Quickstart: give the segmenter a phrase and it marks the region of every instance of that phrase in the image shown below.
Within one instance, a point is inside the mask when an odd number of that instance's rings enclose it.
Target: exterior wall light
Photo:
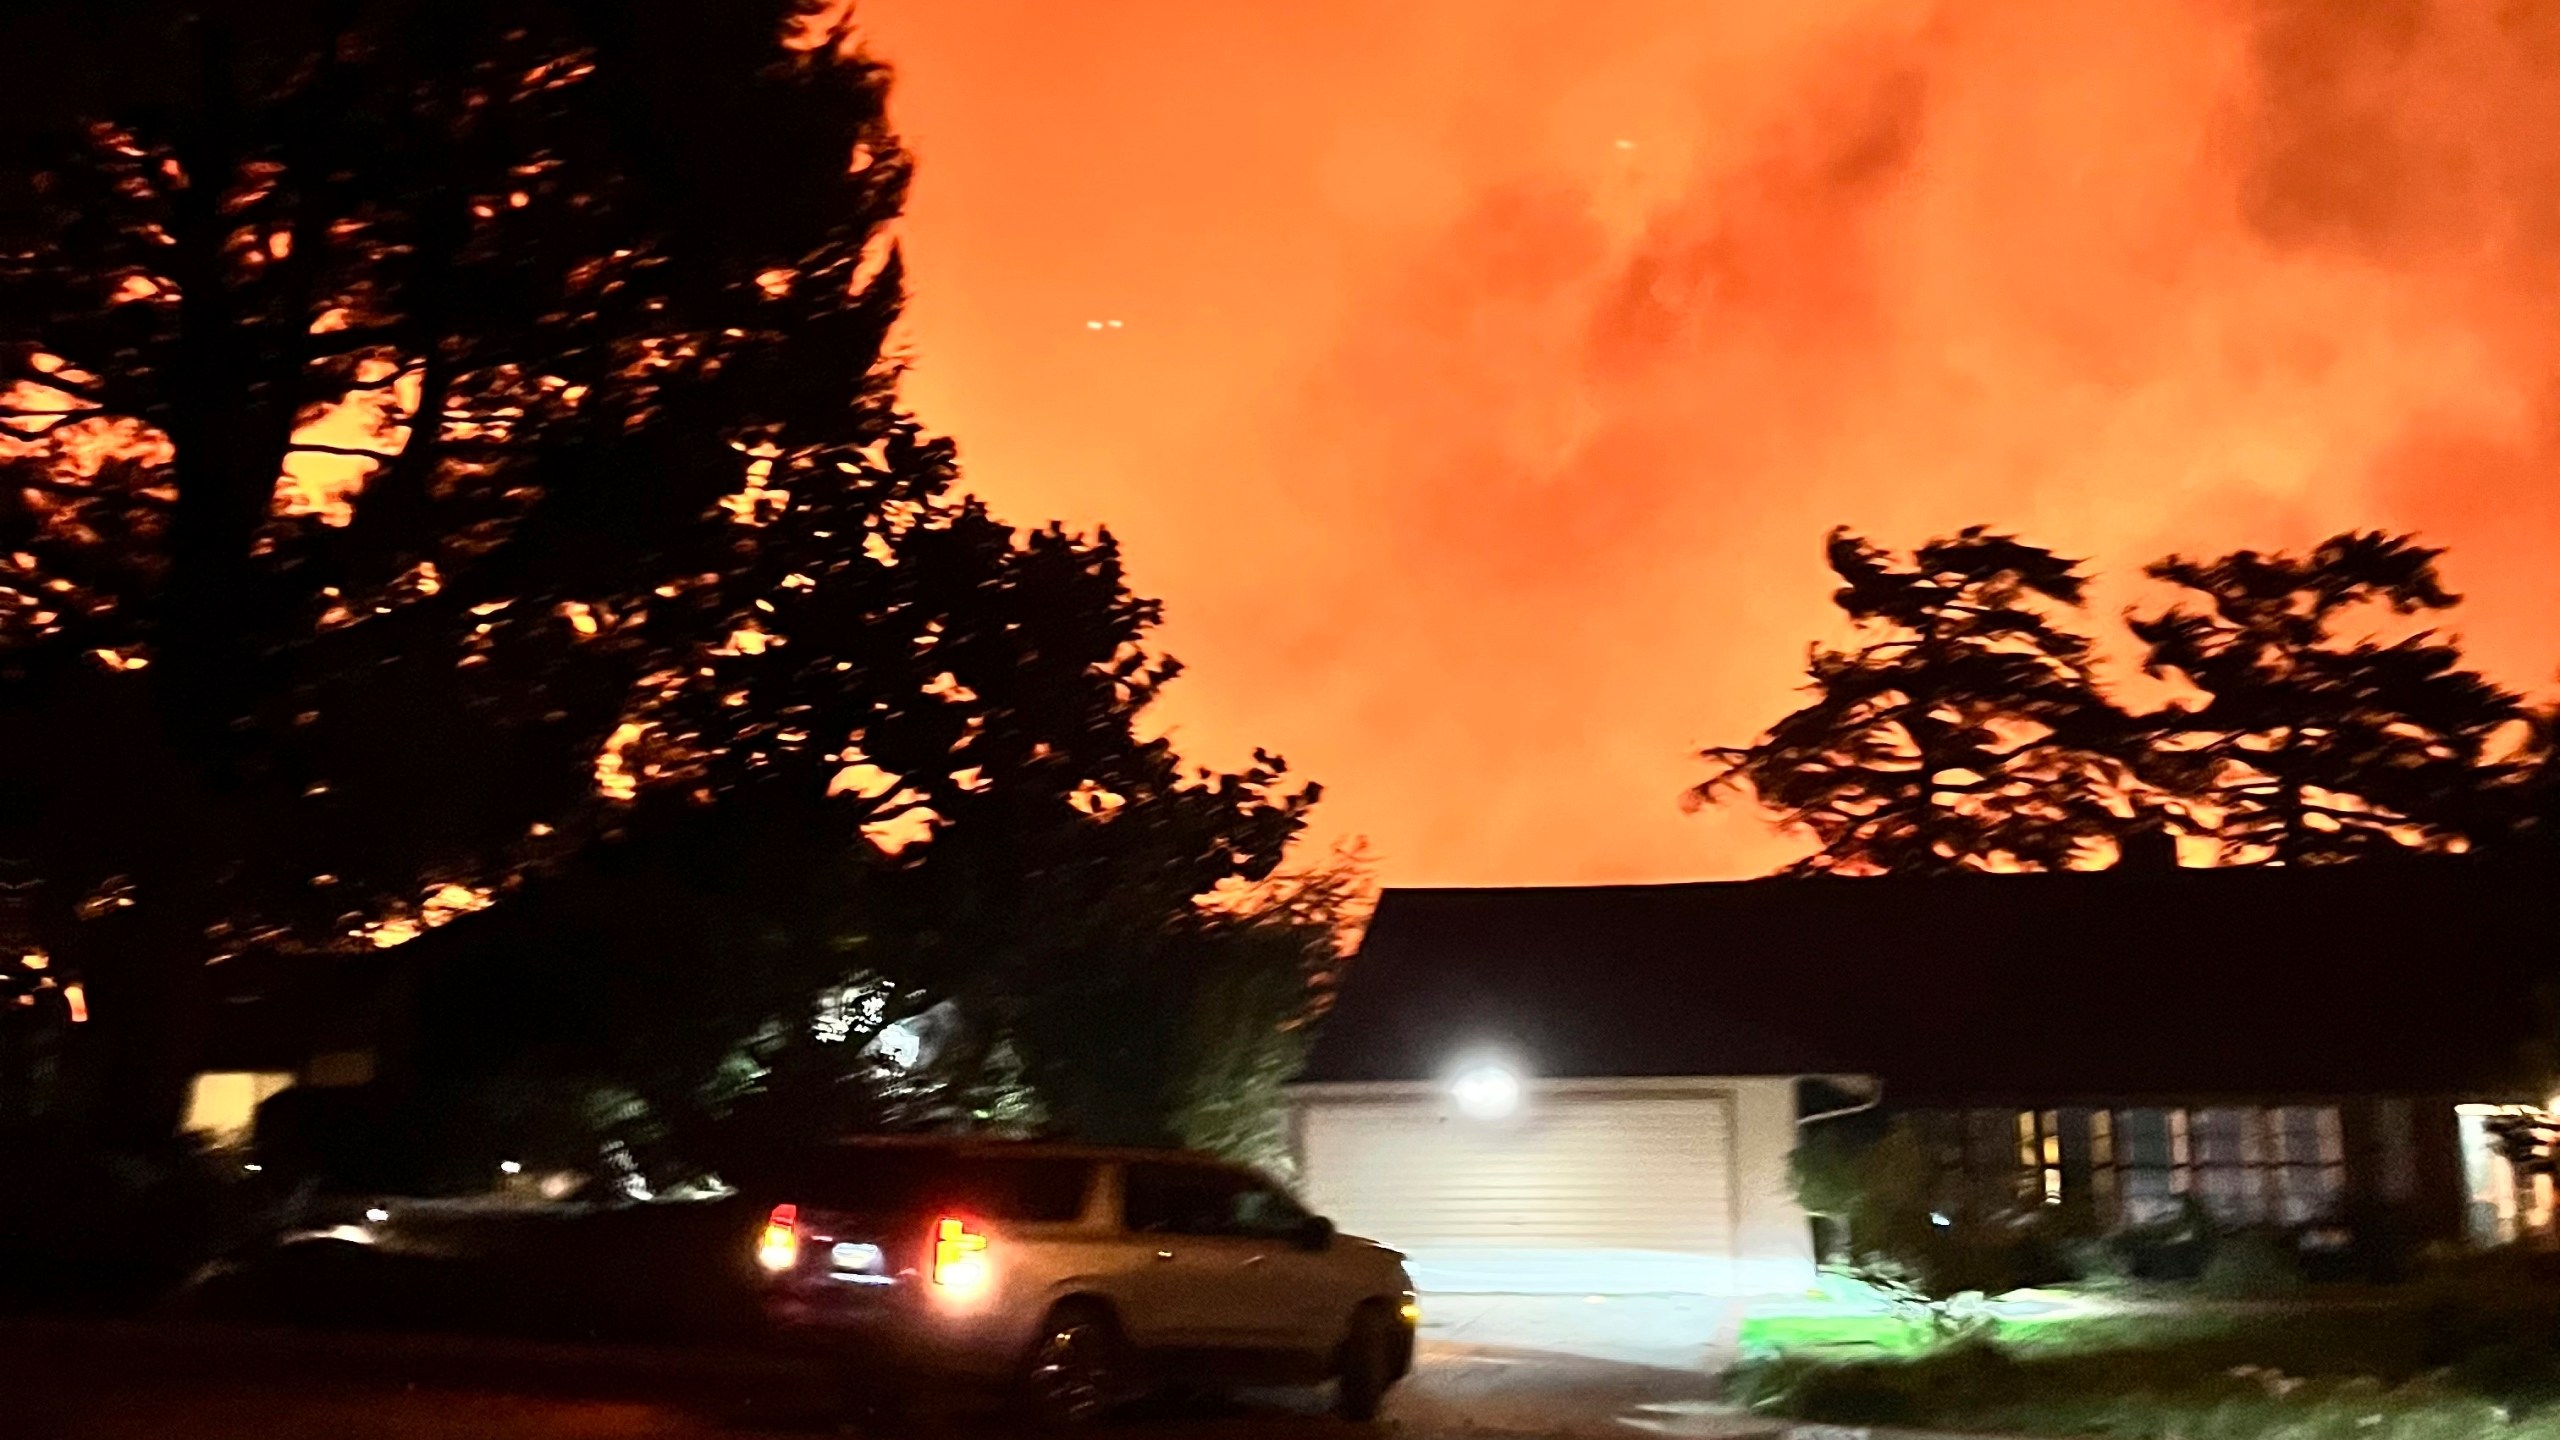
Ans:
[[[1509,1116],[1518,1109],[1522,1094],[1522,1081],[1513,1071],[1497,1064],[1479,1064],[1462,1071],[1451,1083],[1451,1094],[1461,1113],[1477,1119],[1497,1119]]]

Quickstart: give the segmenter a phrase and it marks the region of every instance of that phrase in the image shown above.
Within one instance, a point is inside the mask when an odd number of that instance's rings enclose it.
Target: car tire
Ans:
[[[313,1327],[345,1326],[381,1312],[384,1298],[380,1295],[382,1267],[367,1247],[339,1240],[313,1240],[288,1245],[274,1252],[260,1277],[268,1317],[290,1325]]]
[[[1113,1313],[1104,1305],[1087,1301],[1067,1301],[1050,1310],[1023,1359],[1016,1381],[1016,1409],[1024,1420],[1041,1427],[1060,1428],[1092,1424],[1110,1415],[1131,1393],[1131,1351]]]
[[[1396,1321],[1381,1307],[1370,1303],[1353,1312],[1337,1354],[1334,1411],[1342,1420],[1364,1423],[1375,1419],[1385,1396],[1400,1374],[1399,1357],[1404,1338]]]

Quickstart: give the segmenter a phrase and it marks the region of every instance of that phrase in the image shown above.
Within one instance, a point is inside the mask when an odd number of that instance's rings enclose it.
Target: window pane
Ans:
[[[1234,1234],[1240,1197],[1252,1185],[1241,1177],[1206,1166],[1136,1164],[1125,1171],[1124,1212],[1128,1228],[1139,1232],[1196,1235]]]
[[[2334,1217],[2343,1199],[2343,1172],[2335,1168],[2312,1166],[2285,1166],[2269,1172],[2280,1194],[2275,1219],[2284,1224],[2301,1224]]]
[[[2250,1162],[2250,1112],[2236,1108],[2211,1108],[2192,1112],[2190,1119],[2190,1142],[2193,1162],[2200,1166],[2240,1166]]]
[[[1236,1197],[1234,1223],[1236,1233],[1258,1237],[1290,1237],[1302,1232],[1308,1217],[1304,1209],[1288,1196],[1276,1190],[1258,1186],[1241,1191]]]
[[[2337,1110],[2325,1107],[2286,1107],[2270,1112],[2274,1148],[2269,1160],[2281,1164],[2309,1164],[2334,1163],[2342,1158]]]
[[[2219,1221],[2228,1224],[2244,1224],[2260,1218],[2257,1172],[2241,1167],[2198,1168],[2194,1178],[2194,1190],[2205,1209]]]
[[[2116,1138],[2117,1160],[2128,1167],[2148,1167],[2165,1169],[2173,1163],[2170,1120],[2166,1111],[2154,1110],[2129,1110],[2118,1112],[2119,1129]]]

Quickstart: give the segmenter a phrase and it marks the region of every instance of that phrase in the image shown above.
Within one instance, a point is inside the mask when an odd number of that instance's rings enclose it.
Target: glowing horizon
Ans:
[[[921,162],[910,220],[912,403],[961,443],[969,482],[1016,522],[1108,523],[1126,541],[1137,586],[1169,602],[1163,645],[1190,663],[1165,718],[1190,751],[1215,764],[1265,744],[1329,787],[1315,835],[1367,834],[1390,884],[1659,880],[1756,873],[1792,852],[1744,807],[1682,815],[1699,745],[1746,739],[1788,706],[1808,641],[1836,635],[1821,536],[1842,522],[1895,549],[1979,521],[2090,560],[2102,578],[2088,625],[2112,633],[2139,565],[2170,551],[2299,548],[2347,527],[2414,529],[2444,546],[2471,656],[2504,682],[2544,694],[2560,651],[2560,388],[2560,101],[2560,14],[2415,7],[1833,3],[1702,8],[1682,0],[1322,0],[1267,7],[864,0],[865,43],[900,70],[892,111]]]

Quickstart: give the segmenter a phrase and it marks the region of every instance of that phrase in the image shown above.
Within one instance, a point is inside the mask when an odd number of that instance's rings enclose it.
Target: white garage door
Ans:
[[[1309,1201],[1344,1228],[1408,1251],[1421,1282],[1430,1289],[1670,1293],[1720,1290],[1729,1286],[1733,1246],[1732,1117],[1729,1097],[1718,1094],[1622,1097],[1532,1095],[1515,1117],[1489,1122],[1458,1114],[1440,1098],[1319,1099],[1302,1110],[1300,1136]]]

